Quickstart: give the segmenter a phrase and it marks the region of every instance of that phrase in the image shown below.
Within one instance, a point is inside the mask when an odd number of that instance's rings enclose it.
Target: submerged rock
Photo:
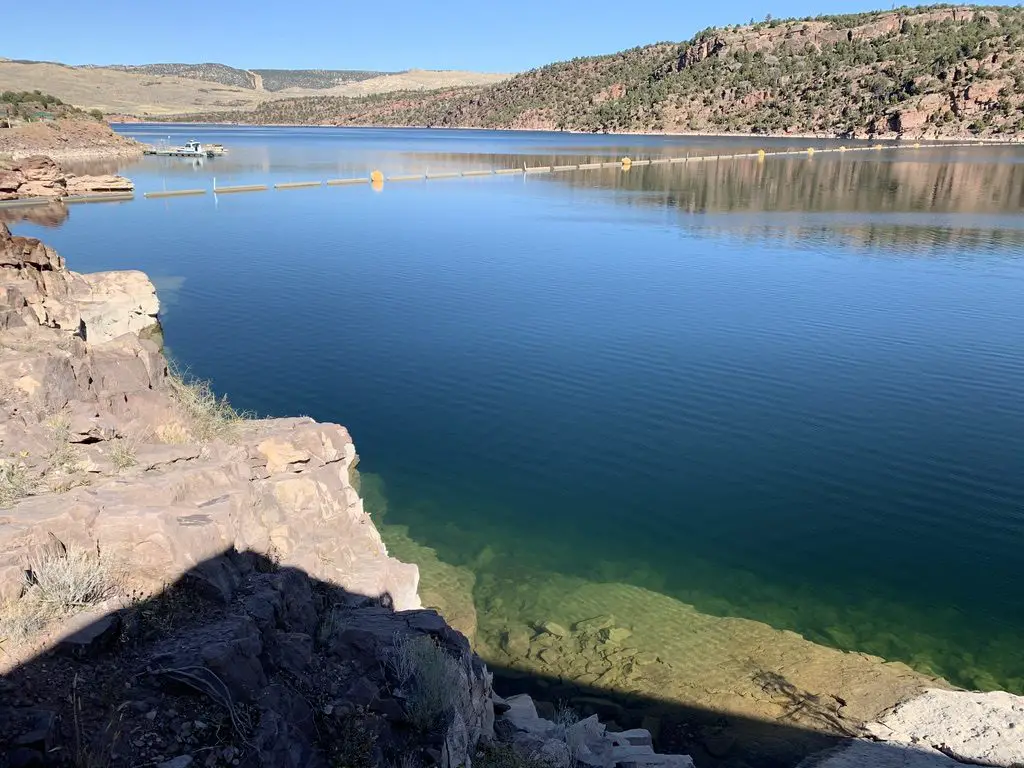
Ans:
[[[569,633],[567,629],[555,622],[551,621],[547,621],[542,623],[539,628],[542,632],[560,639],[567,637]]]
[[[615,623],[614,617],[602,615],[576,622],[573,626],[574,631],[579,632],[595,632],[613,627]]]

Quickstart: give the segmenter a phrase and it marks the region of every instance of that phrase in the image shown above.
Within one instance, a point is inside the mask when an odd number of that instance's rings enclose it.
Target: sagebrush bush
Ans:
[[[31,494],[35,486],[31,473],[23,463],[19,462],[0,460],[0,510],[11,506],[20,499]]]
[[[464,707],[465,699],[468,694],[468,678],[460,662],[441,648],[433,638],[423,635],[397,635],[394,644],[386,656],[386,664],[406,703],[406,714],[413,725],[425,732],[446,727],[455,714]]]
[[[44,604],[54,606],[63,611],[68,611],[100,603],[111,595],[116,581],[115,570],[110,562],[79,547],[66,547],[60,546],[49,546],[30,562],[28,595]]]

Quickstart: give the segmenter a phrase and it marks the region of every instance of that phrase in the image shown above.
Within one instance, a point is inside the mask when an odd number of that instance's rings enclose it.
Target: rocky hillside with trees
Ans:
[[[257,123],[363,124],[552,129],[619,132],[642,131],[928,137],[974,135],[994,138],[1024,132],[1024,9],[1015,7],[931,6],[880,12],[786,20],[771,19],[748,25],[706,29],[684,43],[660,43],[604,56],[581,58],[542,67],[489,87],[380,95],[359,99],[312,97],[264,103],[252,113],[219,114],[217,118]]]
[[[57,97],[39,90],[32,91],[3,91],[0,95],[0,121],[6,127],[10,127],[16,122],[28,122],[44,119],[66,118],[103,120],[104,114],[98,110],[86,112],[72,105],[66,103]]]
[[[26,196],[14,182],[8,162],[42,155],[59,160],[75,160],[114,157],[131,157],[141,154],[143,146],[134,140],[115,133],[105,121],[103,113],[97,109],[84,111],[40,90],[27,91],[3,91],[0,95],[0,176],[4,176],[5,190],[0,191],[0,201],[7,192],[15,197]],[[46,177],[47,182],[55,180],[51,173]]]

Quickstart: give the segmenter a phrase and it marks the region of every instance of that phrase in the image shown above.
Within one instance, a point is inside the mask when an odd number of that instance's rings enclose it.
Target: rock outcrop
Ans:
[[[554,768],[611,768],[627,765],[631,768],[695,768],[692,759],[687,756],[657,754],[653,747],[652,733],[641,728],[610,732],[595,715],[578,721],[556,722],[539,716],[535,703],[528,695],[520,694],[498,702],[507,709],[498,728],[507,723],[510,727],[507,734],[520,753],[536,757]]]
[[[0,200],[8,200],[30,198],[45,198],[60,199],[71,196],[132,193],[135,185],[128,179],[117,175],[79,176],[69,173],[48,156],[34,155],[23,160],[0,164]]]
[[[447,768],[469,765],[478,743],[494,738],[490,675],[462,637],[435,613],[421,610],[400,612],[251,553],[229,553],[200,562],[179,584],[141,602],[116,602],[75,618],[50,657],[24,663],[0,679],[0,766],[61,765],[59,752],[81,739],[79,750],[98,762],[77,762],[72,765],[265,766],[269,768],[326,768],[337,765],[394,765],[406,754],[422,765],[438,764]],[[439,679],[430,678],[413,663],[433,664],[444,672]]]
[[[935,689],[900,704],[878,722],[869,724],[867,730],[876,741],[854,741],[803,762],[799,768],[861,768],[866,765],[875,768],[956,768],[963,765],[977,765],[1013,768],[1024,764],[1024,738],[1020,735],[1024,724],[1024,698],[1004,692],[978,693]]]
[[[390,559],[349,478],[357,454],[345,428],[296,419],[239,422],[220,434],[210,433],[174,394],[166,363],[155,343],[138,335],[156,322],[157,303],[154,287],[140,272],[101,273],[85,276],[67,271],[60,256],[34,238],[14,237],[0,224],[0,380],[6,383],[5,410],[0,421],[0,454],[26,472],[40,492],[16,501],[0,531],[0,594],[13,598],[21,587],[26,554],[49,533],[92,549],[119,553],[132,572],[157,584],[172,580],[199,561],[229,549],[275,552],[281,562],[356,592],[377,597],[387,594],[397,609],[419,608],[416,567]],[[110,454],[131,444],[131,465],[118,469]],[[46,481],[58,471],[62,473],[57,495]],[[64,459],[55,468],[54,453]]]
[[[136,157],[142,155],[143,145],[136,141],[113,131],[107,123],[95,121],[91,118],[79,119],[69,117],[47,122],[34,122],[9,128],[0,127],[0,154],[8,154],[16,159],[40,155],[62,160],[77,160],[107,158]]]

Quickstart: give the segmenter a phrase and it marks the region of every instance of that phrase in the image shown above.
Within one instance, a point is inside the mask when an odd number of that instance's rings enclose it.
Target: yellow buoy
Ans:
[[[815,151],[814,148],[810,147],[806,149],[808,156],[811,157],[813,156]]]
[[[845,152],[847,151],[847,147],[844,146],[840,146],[839,149],[840,152]]]
[[[921,144],[919,143],[914,143],[913,147],[918,150],[921,146]]]
[[[626,170],[630,168],[632,164],[632,160],[627,156],[623,157],[621,161],[623,170]]]
[[[383,184],[384,180],[384,174],[379,170],[373,170],[370,175],[370,180],[372,184]]]
[[[872,147],[876,150],[881,150],[883,149],[882,145],[878,144],[877,144]]]
[[[757,153],[757,158],[759,163],[763,163],[766,157],[766,153],[764,149],[759,149]]]

